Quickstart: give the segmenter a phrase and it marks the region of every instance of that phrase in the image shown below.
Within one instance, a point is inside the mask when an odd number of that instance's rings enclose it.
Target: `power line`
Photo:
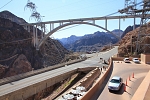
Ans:
[[[80,25],[75,25],[64,29],[62,29],[58,31],[57,32],[65,30],[71,28],[79,26]],[[118,12],[118,11],[113,13],[112,13],[105,16],[102,17],[105,17],[111,16],[120,12]],[[139,3],[132,5],[135,6],[141,4],[143,2],[139,2]]]
[[[0,8],[1,9],[7,5],[12,1],[14,0],[10,0],[10,1]]]
[[[75,27],[82,25],[80,24],[76,25],[74,25],[70,27],[59,30],[57,32],[61,31]],[[102,17],[107,17],[118,13],[120,12],[116,12],[109,14],[105,16]]]

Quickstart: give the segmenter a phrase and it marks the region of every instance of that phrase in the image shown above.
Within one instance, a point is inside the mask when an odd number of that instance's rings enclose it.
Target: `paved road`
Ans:
[[[112,73],[110,75],[104,82],[103,87],[105,88],[99,89],[95,95],[94,95],[92,100],[131,100],[132,97],[140,84],[149,70],[150,70],[150,65],[140,64],[136,64],[132,62],[130,63],[125,63],[123,62],[117,63],[117,61],[115,61]],[[108,87],[108,80],[109,80],[114,76],[121,76],[123,79],[124,85],[122,85],[121,90],[117,92],[109,92]],[[127,78],[127,86],[128,84],[127,88],[126,86],[127,92],[124,92],[124,88],[126,81]],[[134,77],[136,78],[132,78],[133,73],[134,71]],[[130,74],[131,81],[129,81],[129,76]]]
[[[4,95],[20,89],[26,87],[27,87],[33,84],[43,81],[56,76],[67,72],[73,70],[77,68],[88,67],[95,66],[93,67],[97,66],[101,67],[103,65],[99,63],[99,59],[100,57],[106,59],[107,59],[113,55],[117,53],[117,47],[116,47],[111,50],[106,52],[102,52],[89,55],[86,56],[94,56],[82,62],[77,63],[70,65],[60,68],[50,71],[40,74],[29,77],[18,81],[13,82],[3,85],[0,86],[0,96],[3,96]]]

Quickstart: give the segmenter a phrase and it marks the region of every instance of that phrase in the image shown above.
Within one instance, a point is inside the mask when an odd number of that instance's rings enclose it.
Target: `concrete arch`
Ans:
[[[86,22],[70,22],[72,23],[67,23],[59,26],[54,29],[46,35],[44,37],[39,43],[38,45],[39,49],[41,45],[45,42],[47,38],[55,32],[64,27],[75,24],[85,24],[94,26],[102,29],[110,33],[116,37],[116,38],[120,39],[120,38],[108,30],[107,29],[95,24]]]

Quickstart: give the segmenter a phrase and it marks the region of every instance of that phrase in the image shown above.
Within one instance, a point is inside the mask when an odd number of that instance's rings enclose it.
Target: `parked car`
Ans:
[[[135,63],[140,63],[140,62],[138,58],[134,58],[131,60]]]
[[[122,82],[122,78],[118,76],[114,76],[109,82],[108,87],[109,90],[113,90],[116,91],[120,90],[121,87],[123,83]]]
[[[129,58],[124,58],[124,62],[126,63],[130,63],[130,62]]]

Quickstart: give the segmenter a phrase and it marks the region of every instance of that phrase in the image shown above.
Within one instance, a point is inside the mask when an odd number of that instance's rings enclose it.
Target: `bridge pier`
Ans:
[[[107,19],[105,19],[105,27],[107,30]]]
[[[107,20],[118,19],[119,19],[119,31],[120,29],[121,22],[120,19],[129,18],[142,18],[142,15],[138,14],[140,15],[132,15],[116,16],[100,17],[85,18],[75,19],[62,20],[54,21],[42,22],[27,24],[23,24],[24,28],[26,29],[29,31],[30,31],[30,27],[29,29],[30,25],[31,26],[33,26],[33,42],[34,48],[35,46],[37,50],[39,49],[43,42],[44,43],[48,37],[58,30],[64,27],[75,24],[83,24],[92,25],[100,28],[108,32],[109,33],[113,34],[115,36],[119,39],[120,39],[120,36],[118,37],[110,31],[108,30],[107,29]],[[104,28],[99,25],[95,24],[95,20],[96,21],[98,20],[105,20],[105,25],[104,27],[106,28]],[[39,25],[40,24],[42,25],[41,29],[42,33],[41,34],[41,38],[39,38],[37,33],[37,29]],[[46,24],[49,24],[49,28],[50,28],[48,33],[47,34],[46,36],[45,34],[46,32],[45,27],[46,29]],[[147,14],[147,17],[150,17],[150,14]],[[27,28],[26,26],[29,26],[29,27],[28,27],[28,29]],[[54,25],[56,25],[55,27],[54,29]]]
[[[35,28],[33,24],[33,42],[34,48],[36,44],[34,43],[36,43],[35,40]]]
[[[121,22],[119,17],[119,29],[120,31]],[[121,39],[121,34],[119,30],[120,37]]]

